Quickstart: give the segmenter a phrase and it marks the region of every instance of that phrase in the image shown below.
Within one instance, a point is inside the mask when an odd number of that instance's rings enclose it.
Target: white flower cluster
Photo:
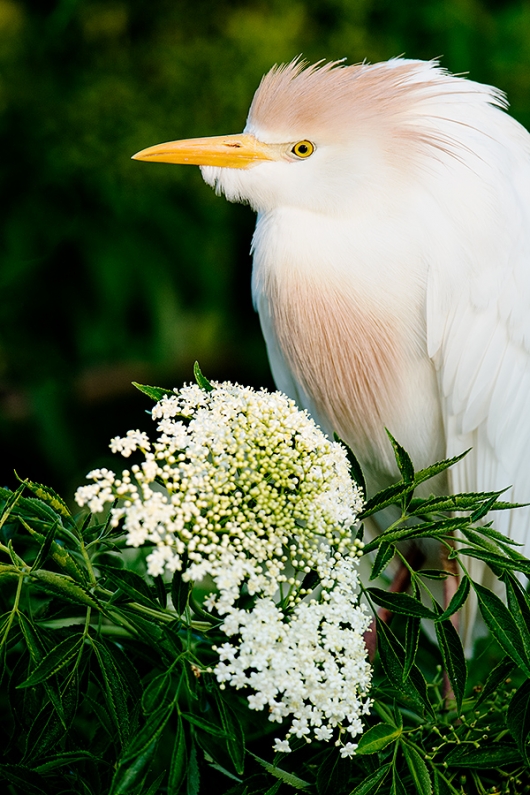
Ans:
[[[116,527],[122,520],[129,544],[136,547],[149,543],[155,547],[147,557],[148,571],[153,576],[184,569],[183,580],[199,581],[209,574],[216,588],[203,605],[223,618],[222,629],[230,641],[221,646],[215,674],[220,682],[252,689],[248,705],[254,709],[269,708],[271,720],[280,722],[292,716],[287,740],[276,740],[276,750],[289,750],[289,736],[330,741],[338,726],[338,745],[344,732],[354,736],[362,730],[360,716],[367,710],[370,673],[363,636],[369,622],[358,602],[356,565],[363,544],[352,541],[352,528],[363,503],[362,493],[351,480],[345,448],[327,438],[309,416],[284,395],[223,383],[208,392],[193,384],[162,398],[152,410],[159,434],[153,442],[141,431],[128,431],[126,438],[113,438],[110,449],[127,457],[140,450],[144,460],[118,475],[104,468],[88,474],[94,482],[77,490],[76,501],[96,513],[118,497],[119,505],[111,509],[111,522]],[[241,593],[256,597],[252,610],[235,607]],[[342,755],[351,755],[357,746],[350,741],[341,747]]]
[[[146,434],[130,430],[125,438],[112,439],[111,449],[128,457],[139,448],[145,456],[142,463],[122,472],[121,479],[108,470],[95,470],[87,476],[96,482],[77,490],[76,501],[96,513],[118,496],[123,502],[111,512],[114,527],[123,519],[129,545],[137,547],[151,541],[156,547],[147,558],[148,571],[152,576],[181,569],[184,552],[189,560],[183,579],[197,581],[210,574],[220,593],[215,607],[222,614],[234,602],[244,582],[250,594],[274,595],[280,586],[294,602],[301,597],[297,581],[313,568],[313,561],[323,539],[342,554],[351,546],[351,529],[364,498],[351,479],[345,448],[327,438],[309,416],[284,395],[223,383],[208,392],[195,385],[187,386],[158,402],[151,413],[158,424],[159,438],[151,444]]]
[[[328,741],[332,739],[335,727],[339,726],[339,739],[344,731],[355,737],[363,731],[361,716],[369,711],[370,703],[366,696],[371,680],[371,668],[366,658],[366,650],[363,635],[371,621],[364,608],[357,603],[357,557],[328,554],[329,550],[322,549],[316,562],[316,568],[322,587],[320,598],[300,602],[288,615],[272,599],[264,597],[258,599],[252,611],[230,608],[221,628],[229,637],[239,635],[237,644],[226,643],[217,649],[220,661],[214,670],[217,679],[236,688],[249,687],[255,692],[248,699],[249,708],[259,710],[268,707],[270,720],[280,722],[289,717],[292,721],[285,740],[275,739],[275,751],[290,752],[289,737],[293,736]],[[353,754],[357,746],[349,742],[341,747],[342,756]]]

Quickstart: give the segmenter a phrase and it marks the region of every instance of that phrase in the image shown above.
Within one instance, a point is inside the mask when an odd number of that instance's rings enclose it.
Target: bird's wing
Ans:
[[[503,498],[517,502],[530,502],[530,135],[498,110],[500,122],[495,135],[482,149],[467,177],[461,174],[463,198],[460,205],[439,207],[440,224],[446,223],[446,238],[430,265],[427,289],[427,335],[429,354],[437,367],[449,457],[471,447],[471,453],[452,470],[452,491],[489,491],[510,487]],[[494,527],[523,545],[519,550],[530,556],[530,508],[494,513]]]

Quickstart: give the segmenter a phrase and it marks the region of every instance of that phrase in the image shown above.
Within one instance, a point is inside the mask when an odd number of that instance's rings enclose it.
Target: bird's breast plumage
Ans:
[[[254,288],[276,381],[309,408],[328,432],[335,431],[352,446],[375,481],[382,483],[395,477],[395,466],[385,427],[405,444],[409,443],[418,462],[426,463],[439,453],[440,417],[434,368],[425,353],[425,325],[421,281],[413,266],[409,284],[405,274],[387,266],[393,257],[404,256],[395,249],[410,245],[390,223],[385,245],[394,245],[383,258],[376,242],[369,240],[351,219],[332,219],[298,210],[284,209],[260,218],[254,242]],[[282,370],[296,386],[290,390]]]

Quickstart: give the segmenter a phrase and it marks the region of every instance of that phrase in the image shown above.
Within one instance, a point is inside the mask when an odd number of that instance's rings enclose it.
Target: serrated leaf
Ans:
[[[503,579],[506,590],[508,608],[519,630],[525,652],[526,657],[530,662],[530,600],[528,594],[521,586],[520,582],[514,575],[509,572],[503,572]]]
[[[200,728],[204,731],[215,736],[226,737],[227,734],[224,728],[210,721],[195,713],[189,712],[181,712],[181,717]]]
[[[450,601],[448,606],[444,612],[434,620],[438,622],[446,620],[460,609],[467,599],[470,591],[470,582],[468,576],[463,574],[460,583],[456,591]]]
[[[341,444],[345,448],[350,468],[351,475],[356,484],[360,487],[365,497],[367,493],[365,477],[359,462],[355,455],[347,443],[345,442],[334,432],[333,436],[335,441]]]
[[[169,771],[168,788],[168,792],[177,795],[186,775],[187,765],[187,754],[186,739],[183,722],[179,714],[177,717],[177,723],[174,742]]]
[[[457,631],[453,626],[450,620],[446,620],[435,623],[436,634],[444,665],[446,671],[454,693],[458,711],[460,711],[461,706],[464,695],[467,676],[467,669],[465,657],[461,641]]]
[[[136,382],[132,382],[133,386],[156,402],[160,401],[164,396],[173,396],[175,393],[171,390],[165,389],[160,387],[145,385],[140,384]]]
[[[197,747],[192,738],[187,775],[187,795],[198,795],[200,787],[200,772],[197,759]]]
[[[514,763],[522,763],[522,758],[518,750],[515,746],[496,741],[493,745],[477,747],[462,744],[458,746],[448,754],[445,760],[448,766],[476,769],[494,769],[501,768]]]
[[[128,740],[130,721],[127,705],[127,690],[125,682],[119,673],[110,653],[104,644],[89,637],[90,642],[96,655],[103,678],[107,704],[123,746]]]
[[[404,680],[404,669],[403,662],[405,658],[405,653],[403,647],[388,626],[376,616],[377,637],[379,654],[383,668],[391,683],[401,694],[402,698],[421,712],[425,709],[432,710],[427,698],[425,682],[417,666],[412,666],[408,678]]]
[[[392,444],[397,465],[402,477],[403,481],[407,483],[410,483],[414,481],[414,467],[411,458],[404,448],[400,445],[390,432],[389,430],[385,428],[387,434]]]
[[[502,556],[497,554],[492,553],[486,550],[478,550],[474,548],[465,547],[458,550],[460,555],[466,555],[485,562],[492,567],[499,567],[500,569],[520,571],[530,577],[530,561],[526,560],[519,560]]]
[[[30,573],[31,578],[36,580],[43,589],[71,603],[84,605],[100,609],[100,605],[96,599],[89,591],[78,584],[69,576],[60,574],[43,569],[39,569]]]
[[[29,795],[48,795],[49,791],[47,782],[39,773],[27,767],[20,765],[0,764],[0,775],[11,783],[20,788],[20,792]]]
[[[46,655],[29,676],[27,680],[17,686],[18,689],[32,687],[41,683],[48,679],[55,674],[65,665],[78,654],[80,648],[84,640],[83,635],[77,635],[72,637],[68,637],[60,643]]]
[[[140,575],[133,571],[104,564],[98,564],[98,567],[113,584],[119,588],[133,600],[152,608],[157,608],[158,606],[146,582]]]
[[[310,783],[288,772],[283,770],[261,758],[252,752],[248,751],[249,754],[268,772],[286,784],[295,788],[304,790],[310,787]]]
[[[472,580],[473,587],[477,595],[480,610],[486,624],[501,647],[522,669],[530,677],[530,666],[525,656],[522,640],[516,624],[510,613],[502,601],[493,592]]]
[[[122,765],[144,754],[154,741],[158,740],[174,710],[173,704],[172,704],[149,714],[144,726],[138,731],[125,748],[121,759]]]
[[[395,552],[394,547],[387,543],[383,542],[379,546],[369,579],[372,581],[376,579],[379,575],[387,566],[394,556]]]
[[[221,718],[222,724],[227,737],[226,741],[229,754],[235,769],[239,775],[243,775],[244,771],[245,745],[244,733],[240,722],[236,715],[230,707],[224,700],[217,687],[214,690],[214,695]]]
[[[369,774],[365,780],[359,784],[351,791],[350,795],[371,795],[377,791],[384,780],[392,765],[387,763],[374,772]]]
[[[495,692],[500,683],[508,678],[516,666],[516,664],[509,656],[505,656],[497,666],[492,670],[488,676],[485,684],[476,702],[475,707],[476,709],[491,693]]]
[[[410,616],[406,618],[404,647],[405,649],[405,657],[403,673],[403,680],[406,680],[415,662],[416,653],[418,648],[421,622],[420,623],[420,618]]]
[[[418,600],[408,594],[389,591],[369,586],[366,590],[375,603],[385,608],[392,612],[408,616],[412,616],[431,619],[435,618],[435,614]]]
[[[383,723],[379,723],[372,727],[363,734],[360,739],[356,751],[356,755],[366,755],[376,753],[382,750],[392,742],[398,739],[402,735],[402,730],[390,725]]]
[[[52,544],[54,540],[58,525],[58,520],[50,526],[50,527],[41,546],[38,551],[35,560],[32,565],[32,568],[38,570],[46,560],[51,549]]]
[[[319,763],[316,781],[318,795],[331,795],[337,792],[344,792],[349,780],[350,764],[348,760],[341,758],[336,748],[332,748]]]
[[[464,517],[459,517],[438,521],[432,521],[420,524],[412,525],[394,530],[387,530],[378,537],[369,542],[364,548],[364,554],[376,548],[382,543],[394,543],[398,541],[410,540],[425,537],[432,538],[452,536],[455,530],[461,530],[467,525],[468,519]]]
[[[195,361],[193,371],[196,382],[200,388],[207,392],[213,391],[214,387],[203,374],[197,361]]]
[[[131,762],[125,763],[121,761],[113,778],[109,795],[128,795],[136,784],[142,780],[144,773],[154,756],[158,745],[158,739],[155,739],[148,747]]]
[[[32,768],[35,772],[42,773],[46,773],[56,768],[81,762],[92,761],[99,765],[105,764],[104,760],[88,751],[77,750],[75,751],[65,751],[46,758],[37,766]]]
[[[418,795],[432,795],[433,791],[431,778],[427,767],[423,759],[415,748],[407,742],[401,741],[402,750],[410,773]]]
[[[168,695],[175,696],[170,691],[173,685],[171,671],[165,671],[151,680],[145,689],[142,698],[142,709],[146,714],[158,710],[166,702]]]
[[[182,581],[182,572],[175,571],[171,585],[171,597],[175,611],[179,616],[184,613],[188,603],[188,599],[191,588],[191,583]]]
[[[27,617],[23,613],[19,611],[18,616],[18,621],[28,649],[32,661],[37,665],[41,663],[46,654],[46,650],[41,640],[37,629]],[[50,701],[58,715],[63,727],[67,728],[61,697],[58,688],[53,687],[49,682],[45,681],[43,685]]]
[[[61,497],[50,487],[25,479],[27,480],[21,482],[25,483],[30,490],[35,494],[37,498],[51,506],[55,512],[68,519],[73,523],[73,518],[67,505]]]
[[[530,680],[526,680],[516,692],[513,696],[508,707],[507,715],[506,719],[509,730],[516,743],[520,753],[524,760],[526,765],[530,765],[527,749],[527,740],[530,729]]]

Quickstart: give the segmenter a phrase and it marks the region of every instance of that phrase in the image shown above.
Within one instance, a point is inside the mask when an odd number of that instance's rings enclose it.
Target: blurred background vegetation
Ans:
[[[0,110],[2,210],[0,216],[0,419],[1,485],[15,486],[14,472],[49,484],[69,498],[90,467],[111,462],[107,440],[131,427],[148,427],[147,400],[130,386],[132,380],[171,387],[191,378],[195,358],[209,377],[230,378],[254,385],[273,386],[257,319],[251,307],[249,246],[255,217],[248,208],[229,204],[204,185],[198,169],[133,162],[129,156],[145,146],[180,137],[238,132],[243,128],[249,103],[262,74],[273,64],[303,53],[309,60],[347,58],[349,62],[382,60],[399,54],[426,59],[440,55],[446,68],[498,86],[508,93],[513,115],[530,126],[530,2],[523,0],[213,0],[0,0]]]

